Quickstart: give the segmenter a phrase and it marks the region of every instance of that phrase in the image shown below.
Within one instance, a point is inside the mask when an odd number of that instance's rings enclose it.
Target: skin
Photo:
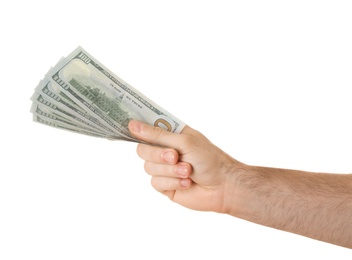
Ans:
[[[130,121],[129,126],[131,134],[149,144],[138,144],[137,153],[145,162],[145,171],[151,175],[151,184],[158,191],[177,203],[191,209],[203,211],[210,211],[227,214],[259,224],[297,234],[352,249],[352,174],[319,173],[285,169],[261,167],[248,165],[238,161],[230,156],[210,142],[204,135],[188,126],[184,128],[181,134],[170,133],[158,127],[154,127],[137,121]]]

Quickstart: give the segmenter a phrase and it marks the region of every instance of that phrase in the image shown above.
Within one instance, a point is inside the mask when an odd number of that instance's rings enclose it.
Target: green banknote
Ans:
[[[33,114],[33,121],[83,134],[105,138],[112,140],[121,140],[138,142],[140,141],[131,136],[128,130],[128,125],[129,121],[134,119],[142,121],[148,124],[160,127],[168,131],[176,133],[180,133],[186,124],[161,107],[113,73],[91,55],[82,48],[78,47],[70,54],[66,57],[61,59],[55,66],[51,68],[44,78],[36,88],[32,97],[33,105],[31,111]]]

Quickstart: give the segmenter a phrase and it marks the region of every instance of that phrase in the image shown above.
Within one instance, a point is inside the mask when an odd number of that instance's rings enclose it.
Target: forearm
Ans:
[[[352,248],[352,175],[344,174],[330,174],[306,172],[293,170],[246,166],[236,171],[236,177],[232,178],[235,182],[236,190],[229,195],[230,199],[228,205],[236,205],[229,208],[228,213],[235,216],[263,225],[302,235],[327,242],[343,246]]]

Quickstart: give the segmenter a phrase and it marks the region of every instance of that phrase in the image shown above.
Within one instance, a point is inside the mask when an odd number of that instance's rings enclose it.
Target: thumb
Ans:
[[[167,147],[176,148],[177,145],[180,140],[180,134],[173,133],[165,130],[159,127],[152,126],[136,120],[131,120],[128,126],[130,131],[132,135],[140,140],[144,141],[148,143]]]

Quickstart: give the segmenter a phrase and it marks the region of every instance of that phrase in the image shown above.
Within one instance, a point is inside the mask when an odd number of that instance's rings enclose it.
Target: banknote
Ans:
[[[120,140],[140,142],[129,133],[128,126],[129,121],[134,119],[142,121],[148,124],[160,127],[168,131],[176,133],[180,133],[186,124],[163,108],[158,105],[129,84],[116,75],[85,50],[79,46],[70,54],[62,59],[47,72],[44,78],[37,86],[31,99],[33,103],[31,111],[33,114],[33,121],[71,131],[114,140]]]

